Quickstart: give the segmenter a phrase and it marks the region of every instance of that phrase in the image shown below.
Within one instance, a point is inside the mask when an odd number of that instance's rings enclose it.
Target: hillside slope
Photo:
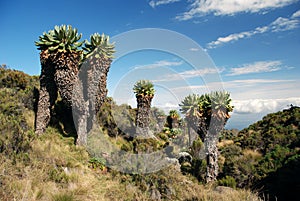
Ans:
[[[84,148],[74,145],[74,133],[68,133],[66,128],[61,119],[53,119],[45,134],[37,137],[34,133],[34,117],[35,101],[37,97],[38,77],[30,76],[18,71],[0,68],[0,200],[6,201],[17,200],[31,201],[36,200],[72,201],[97,200],[158,200],[231,200],[235,201],[246,200],[260,200],[257,196],[248,190],[227,188],[215,188],[215,186],[203,186],[192,176],[184,175],[174,167],[169,167],[153,174],[141,175],[123,174],[106,167],[104,163],[97,158],[92,158]],[[58,101],[55,111],[55,118],[59,118],[62,112]],[[109,137],[109,132],[107,137],[120,143],[125,142],[120,136]]]
[[[251,170],[252,180],[248,182],[248,185],[256,189],[261,189],[264,194],[268,195],[270,200],[292,200],[297,196],[297,192],[300,188],[300,107],[290,105],[292,106],[288,109],[267,115],[261,120],[251,125],[247,128],[239,132],[238,136],[235,139],[235,143],[245,150],[251,150],[255,153],[259,153],[260,157],[252,163],[249,163],[248,166],[252,166],[254,170]]]

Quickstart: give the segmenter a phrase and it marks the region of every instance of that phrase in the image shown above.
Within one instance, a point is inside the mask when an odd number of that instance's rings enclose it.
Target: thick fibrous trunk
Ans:
[[[74,105],[74,122],[77,128],[77,134],[78,136],[76,144],[81,145],[85,145],[87,136],[86,129],[87,116],[86,105],[83,97],[82,84],[80,84],[78,76],[78,67],[80,60],[80,52],[66,52],[48,53],[47,51],[43,51],[40,56],[41,58],[42,70],[40,80],[40,88],[38,106],[36,118],[36,133],[41,134],[43,133],[50,120],[51,109],[55,102],[57,98],[57,93],[58,91],[62,99],[66,106],[70,108]],[[73,92],[74,85],[75,83],[79,85]]]
[[[54,60],[53,58],[55,69],[54,79],[58,89],[58,91],[63,101],[68,107],[72,107],[72,96],[74,83],[78,80],[78,71],[80,60],[80,52],[62,52],[56,54]]]
[[[191,132],[195,131],[193,132],[196,132],[198,134],[202,142],[204,142],[204,139],[205,133],[207,129],[203,126],[206,123],[202,122],[202,119],[192,116],[188,116],[186,119],[187,121],[187,126],[188,126],[190,130],[194,130],[192,131]]]
[[[172,130],[174,128],[179,128],[179,123],[178,118],[172,118],[171,122],[172,121],[171,126]]]
[[[77,80],[74,85],[72,100],[73,105],[72,105],[74,121],[77,131],[77,137],[76,144],[78,145],[85,146],[87,143],[87,122],[88,110],[88,106],[84,99],[83,90],[83,85],[82,80]]]
[[[150,119],[151,103],[153,96],[146,96],[138,95],[137,98],[137,114],[136,118],[137,136],[145,136],[147,137],[151,136],[149,125],[150,123]]]
[[[214,181],[216,181],[218,174],[219,169],[218,162],[218,150],[217,148],[218,136],[209,136],[209,133],[207,139],[206,137],[204,143],[207,150],[206,157],[207,164],[206,173],[206,182],[208,183]]]
[[[178,128],[179,128],[179,123],[178,118],[174,117],[176,118],[169,116],[168,115],[167,122],[168,120],[168,125],[169,125],[171,129]]]
[[[42,71],[40,81],[41,88],[36,119],[36,133],[40,134],[43,133],[50,120],[51,107],[53,106],[57,97],[57,91],[58,91],[63,101],[67,107],[73,109],[74,121],[77,131],[77,138],[76,145],[87,145],[87,132],[91,127],[95,119],[95,115],[99,110],[104,101],[107,94],[106,84],[107,74],[111,63],[111,59],[101,58],[89,60],[84,64],[88,66],[87,72],[83,72],[81,80],[78,72],[81,56],[81,52],[58,52],[50,54],[46,51],[42,51],[41,55]]]
[[[76,126],[77,133],[77,137],[76,144],[79,145],[85,146],[87,142],[87,107],[84,100],[82,83],[79,80],[78,72],[81,52],[63,52],[61,53],[56,53],[54,61],[55,69],[54,80],[58,89],[58,91],[62,99],[66,106],[70,108],[73,107],[74,118],[74,122]]]
[[[87,91],[85,97],[88,99],[89,105],[88,130],[90,130],[93,124],[96,119],[96,116],[100,109],[104,101],[107,96],[107,76],[111,63],[111,59],[102,57],[98,58],[92,58],[91,60],[87,60],[86,63],[88,65],[87,76]]]
[[[61,53],[57,53],[54,60],[55,70],[54,79],[58,89],[58,91],[63,101],[67,107],[73,107],[74,121],[76,127],[77,133],[77,137],[76,144],[79,145],[85,146],[87,142],[87,108],[86,104],[84,100],[83,91],[83,87],[81,81],[79,81],[78,71],[79,67],[81,52],[63,52]]]
[[[220,111],[214,111],[214,113],[211,118],[209,122],[205,124],[209,125],[208,129],[205,135],[204,142],[206,149],[207,158],[206,159],[207,163],[206,176],[206,181],[207,183],[218,180],[217,179],[219,169],[218,162],[218,150],[217,145],[219,138],[219,134],[222,130],[227,120],[227,119],[223,118],[219,118],[216,114]]]
[[[43,133],[49,123],[51,114],[51,109],[54,104],[57,97],[57,89],[56,85],[54,81],[54,68],[50,59],[47,51],[44,51],[40,53],[40,56],[41,64],[42,68],[40,78],[40,84],[39,97],[37,110],[35,122],[35,133],[39,135]]]

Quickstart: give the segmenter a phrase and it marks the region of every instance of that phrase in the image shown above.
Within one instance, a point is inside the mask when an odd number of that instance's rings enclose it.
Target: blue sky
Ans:
[[[128,103],[135,106],[134,96],[131,89],[134,82],[139,79],[150,79],[154,82],[157,92],[153,101],[153,105],[164,109],[178,108],[178,104],[186,94],[193,92],[203,93],[216,86],[223,88],[231,93],[235,109],[228,124],[228,128],[242,128],[258,120],[265,114],[286,108],[288,104],[300,105],[300,4],[299,0],[182,0],[110,0],[60,1],[9,0],[0,2],[1,13],[0,24],[1,29],[0,46],[0,63],[25,72],[29,74],[40,74],[39,52],[34,45],[34,41],[45,31],[52,29],[55,25],[70,24],[78,29],[85,39],[95,32],[104,33],[111,36],[112,40],[123,34],[135,29],[154,28],[173,31],[193,41],[199,45],[188,49],[191,54],[202,54],[215,65],[211,68],[192,66],[189,62],[179,55],[175,55],[169,52],[154,50],[143,50],[130,53],[114,60],[109,73],[108,82],[109,95],[114,97],[118,101]],[[172,45],[180,47],[186,44],[175,41]],[[205,82],[204,76],[213,76],[213,80]],[[166,37],[158,40],[168,40]],[[137,39],[137,43],[144,42]],[[118,42],[115,47],[118,51]]]

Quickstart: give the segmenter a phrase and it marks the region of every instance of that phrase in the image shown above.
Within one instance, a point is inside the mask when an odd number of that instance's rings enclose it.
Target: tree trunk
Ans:
[[[213,182],[211,181],[216,181],[218,174],[219,169],[218,162],[218,150],[217,148],[218,136],[211,136],[209,133],[208,135],[205,139],[204,144],[205,142],[206,152],[207,156],[206,157],[207,164],[206,173],[206,183]]]
[[[150,133],[150,126],[149,128],[150,121],[151,103],[153,96],[144,96],[140,95],[138,96],[137,97],[137,106],[136,125],[136,133],[138,137],[152,137],[153,134]]]
[[[86,61],[88,66],[87,67],[87,91],[85,95],[85,96],[88,100],[89,104],[88,128],[88,131],[92,128],[93,124],[96,120],[96,116],[98,113],[104,101],[107,96],[107,74],[108,74],[111,63],[111,59],[107,58],[106,58],[102,57],[89,59]]]
[[[55,69],[54,80],[57,86],[58,90],[59,93],[63,101],[68,107],[72,107],[72,96],[74,83],[78,81],[78,72],[80,60],[80,53],[78,52],[63,52],[59,53],[59,51],[55,56],[54,60],[53,58]]]
[[[179,128],[179,123],[178,118],[171,118],[171,129],[178,128]]]
[[[205,133],[204,143],[205,145],[207,157],[206,182],[208,183],[211,182],[218,180],[217,179],[219,169],[218,162],[218,150],[217,145],[219,138],[219,134],[223,129],[226,123],[227,119],[223,118],[224,117],[219,118],[217,114],[220,112],[217,110],[212,112],[213,113],[210,119],[206,122],[205,127],[208,128]]]
[[[87,123],[88,107],[84,99],[83,86],[82,80],[79,80],[79,76],[78,72],[81,52],[63,52],[61,53],[57,53],[54,60],[55,70],[54,79],[61,97],[66,106],[71,108],[72,107],[74,115],[74,122],[76,127],[77,133],[76,145],[86,146],[87,142]]]
[[[77,80],[74,85],[74,89],[72,98],[73,102],[73,114],[75,126],[76,126],[77,134],[76,144],[82,146],[86,146],[87,144],[87,124],[88,108],[88,104],[89,103],[84,100],[83,86],[82,80]]]
[[[190,147],[192,144],[191,139],[192,141],[191,136],[191,130],[190,126],[187,126],[188,134],[188,146]]]
[[[40,78],[40,86],[38,103],[36,116],[35,119],[35,133],[39,135],[43,133],[44,133],[45,130],[50,121],[51,114],[51,110],[57,98],[57,89],[56,85],[54,81],[54,68],[51,61],[50,56],[47,51],[42,51],[40,54],[40,59],[42,68]]]

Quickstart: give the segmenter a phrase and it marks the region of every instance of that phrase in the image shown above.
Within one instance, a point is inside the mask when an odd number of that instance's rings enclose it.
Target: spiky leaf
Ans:
[[[100,57],[100,55],[106,58],[113,58],[113,53],[115,52],[114,48],[114,44],[111,44],[109,41],[109,36],[103,35],[105,34],[100,35],[99,33],[94,33],[94,34],[90,36],[90,41],[86,40],[85,41],[83,49],[84,51],[84,58],[97,57],[95,56]]]
[[[155,91],[154,88],[153,83],[148,80],[141,80],[137,81],[133,88],[134,92],[138,98],[139,95],[140,96],[154,96]]]
[[[77,29],[72,27],[71,25],[65,26],[67,25],[63,25],[59,26],[54,26],[54,30],[50,30],[46,33],[45,31],[42,36],[39,37],[39,41],[36,41],[35,44],[38,48],[40,50],[48,50],[51,52],[56,51],[60,52],[65,51],[80,51],[79,48],[83,43],[84,42],[78,42],[81,38],[82,34],[78,34]]]

